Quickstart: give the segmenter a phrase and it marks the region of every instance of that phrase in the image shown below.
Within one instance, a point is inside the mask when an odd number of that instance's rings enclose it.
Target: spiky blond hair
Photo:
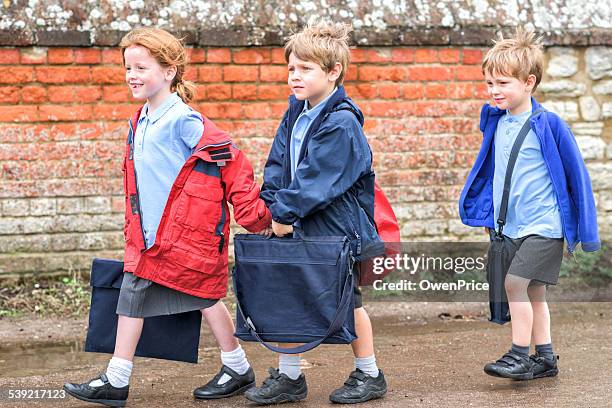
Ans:
[[[529,75],[534,75],[536,79],[532,92],[534,92],[541,81],[543,70],[543,56],[542,37],[536,37],[535,33],[531,31],[526,31],[519,27],[514,37],[505,39],[501,34],[499,40],[494,41],[494,45],[486,54],[482,63],[482,70],[483,74],[495,75],[495,74],[514,77],[526,82]]]
[[[342,84],[347,71],[350,60],[349,39],[349,34],[353,31],[350,25],[342,23],[331,24],[325,23],[319,23],[317,24],[310,24],[303,30],[290,36],[284,47],[286,61],[289,62],[289,57],[292,53],[298,58],[302,60],[315,62],[320,65],[325,72],[330,72],[334,67],[336,63],[342,64],[342,71],[335,84],[338,86]]]

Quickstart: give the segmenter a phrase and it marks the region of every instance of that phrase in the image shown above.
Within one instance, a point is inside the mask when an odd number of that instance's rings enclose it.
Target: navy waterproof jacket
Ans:
[[[580,241],[583,250],[589,252],[598,250],[600,246],[594,197],[589,176],[574,136],[566,123],[554,112],[544,111],[530,118],[531,128],[539,140],[543,157],[548,170],[560,209],[564,237],[568,245],[568,250],[571,254]],[[462,191],[459,203],[459,212],[463,223],[472,227],[484,226],[492,229],[496,227],[493,205],[494,145],[493,141],[498,122],[506,111],[485,104],[481,112],[480,121],[480,128],[484,136],[482,146]],[[532,112],[541,107],[532,97]]]
[[[372,169],[372,153],[362,128],[364,116],[352,100],[346,96],[344,87],[340,86],[327,102],[320,114],[311,125],[304,139],[298,160],[298,164],[293,181],[291,177],[290,140],[293,127],[304,106],[304,101],[297,100],[292,94],[289,98],[289,108],[285,113],[278,129],[264,169],[264,182],[260,196],[267,204],[276,222],[289,225],[297,222],[306,236],[345,236],[349,239],[354,257],[359,260],[382,254],[384,249],[374,224],[374,173]]]

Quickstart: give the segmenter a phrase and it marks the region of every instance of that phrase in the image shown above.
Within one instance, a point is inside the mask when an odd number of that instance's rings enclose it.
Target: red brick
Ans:
[[[84,121],[92,119],[92,105],[39,105],[39,116],[42,121]],[[105,119],[98,115],[99,107],[96,107],[96,119]]]
[[[368,62],[373,63],[392,62],[392,50],[384,48],[375,49],[369,48],[352,48],[351,51],[351,62],[358,63]]]
[[[120,48],[108,48],[101,51],[102,63],[105,64],[114,64],[123,65],[123,55]]]
[[[207,96],[206,87],[205,85],[200,85],[196,84],[195,96],[194,100],[197,101],[202,101],[206,100]]]
[[[231,119],[236,119],[241,118],[241,103],[236,103],[231,102],[227,103],[204,103],[200,104],[200,110],[202,114],[212,119],[220,118]]]
[[[242,114],[244,118],[253,119],[264,119],[272,117],[271,105],[267,103],[251,103],[247,104],[242,104]]]
[[[271,61],[271,53],[270,48],[249,48],[241,50],[233,50],[233,62],[236,64],[269,64]]]
[[[68,48],[48,48],[48,62],[51,64],[70,64],[74,62],[74,53],[72,49]]]
[[[87,67],[36,67],[36,76],[38,81],[44,83],[87,83],[91,81],[91,70]]]
[[[459,66],[455,68],[455,79],[460,81],[465,80],[485,80],[480,66]]]
[[[31,47],[27,48],[21,49],[21,53],[20,64],[27,64],[38,65],[47,63],[47,49],[38,47]]]
[[[183,79],[189,81],[196,82],[198,79],[198,70],[196,67],[192,66],[188,66],[185,71],[183,75]]]
[[[242,100],[257,100],[257,85],[251,84],[234,84],[231,86],[232,90],[232,98],[239,101]]]
[[[394,62],[409,63],[414,62],[415,54],[415,50],[412,48],[393,48],[391,52],[392,52],[392,61]]]
[[[102,87],[102,92],[100,92],[100,87],[95,87],[92,91],[92,93],[97,94],[96,100],[99,100],[102,93],[102,98],[106,102],[129,102],[130,98],[131,92],[125,85],[109,85]]]
[[[454,99],[468,99],[474,96],[474,84],[470,83],[450,83],[448,87],[449,96]]]
[[[75,86],[75,92],[74,101],[76,102],[89,103],[98,101],[102,99],[102,90],[100,86]],[[121,88],[123,88],[123,92],[126,96],[129,93],[125,87],[117,87],[118,94],[121,94],[122,92]]]
[[[290,93],[289,87],[286,85],[260,85],[257,89],[257,95],[258,99],[263,100],[286,100]]]
[[[272,103],[270,104],[271,112],[271,118],[278,119],[282,117],[287,109],[287,103],[285,102],[280,102],[276,103]]]
[[[360,105],[367,118],[371,116],[376,117],[403,117],[412,114],[414,110],[413,107],[413,102],[406,102],[386,101],[382,102],[378,101],[373,101],[369,102],[364,102]]]
[[[476,84],[474,90],[474,94],[473,96],[477,98],[488,98],[488,89],[486,84],[481,82]]]
[[[366,62],[368,61],[367,54],[367,50],[364,48],[354,48],[350,50],[350,54],[351,62],[356,63],[361,63]]]
[[[21,89],[16,86],[2,86],[0,89],[0,103],[19,103],[21,96]]]
[[[10,49],[4,48],[6,49],[0,49],[0,63],[1,65],[12,64],[19,64],[20,60],[20,51],[17,49]]]
[[[458,63],[460,59],[460,52],[458,49],[448,48],[443,48],[438,51],[438,57],[440,62],[443,63]]]
[[[50,127],[49,134],[50,132],[53,137],[49,140],[58,141],[91,140],[90,132],[95,131],[99,132],[99,126],[94,124],[81,124],[72,122],[70,123],[53,123]]]
[[[376,66],[367,65],[359,67],[359,80],[362,81],[400,81],[404,80],[406,76],[406,70],[404,67],[394,66]]]
[[[401,93],[401,92],[400,88],[396,85],[379,85],[377,86],[378,90],[378,94],[379,98],[384,99],[396,99],[400,97]]]
[[[222,82],[222,71],[220,66],[216,65],[206,65],[198,68],[198,80],[201,82]]]
[[[34,78],[34,69],[31,67],[20,67],[4,66],[0,68],[0,83],[17,83],[32,82]]]
[[[377,94],[377,90],[375,85],[364,83],[359,83],[354,85],[347,85],[346,89],[348,96],[359,99],[361,98],[366,99],[371,99],[375,98]]]
[[[125,72],[124,68],[120,67],[93,67],[91,71],[92,77],[92,81],[95,83],[102,84],[111,83],[109,84],[117,83],[121,83],[125,82]]]
[[[423,85],[418,83],[412,84],[404,84],[400,86],[402,95],[404,99],[411,100],[423,98],[424,94]]]
[[[483,51],[478,49],[473,49],[465,48],[467,49],[463,49],[463,63],[467,65],[479,65],[482,63],[483,57]]]
[[[273,48],[271,51],[271,62],[274,64],[287,64],[287,62],[285,59],[284,52],[284,48]]]
[[[264,82],[282,82],[286,83],[288,80],[288,70],[286,66],[271,66],[267,65],[260,67],[260,80]]]
[[[49,86],[48,90],[49,92],[49,101],[53,102],[62,103],[74,102],[74,86]]]
[[[344,81],[356,81],[358,77],[358,68],[356,64],[352,65],[349,65],[348,71],[346,73],[344,79]]]
[[[188,61],[193,64],[196,63],[204,63],[206,60],[206,52],[204,49],[198,48],[187,48],[188,56]]]
[[[0,122],[30,122],[38,120],[38,112],[36,108],[37,107],[21,105],[17,105],[15,106],[0,106]]]
[[[206,88],[207,100],[229,100],[232,96],[232,89],[231,85],[223,84],[216,85],[207,85]]]
[[[106,104],[102,105],[95,105],[95,120],[123,120],[129,118],[133,114],[136,109],[136,106],[132,104]]]
[[[438,62],[438,57],[437,50],[433,49],[422,48],[418,48],[415,52],[415,63],[431,63]]]
[[[448,98],[449,94],[448,89],[448,85],[446,84],[430,83],[425,86],[425,96],[429,99],[437,99]]]
[[[36,104],[44,102],[47,100],[47,89],[41,86],[26,86],[22,88],[22,101],[25,103],[34,103]]]
[[[79,48],[74,51],[74,59],[77,64],[99,64],[102,58],[100,49],[94,48]]]
[[[446,67],[431,67],[416,66],[412,67],[408,67],[408,79],[415,81],[440,81],[451,80],[453,76],[451,69]]]
[[[231,53],[230,49],[226,48],[209,48],[207,51],[207,62],[212,63],[231,63]]]

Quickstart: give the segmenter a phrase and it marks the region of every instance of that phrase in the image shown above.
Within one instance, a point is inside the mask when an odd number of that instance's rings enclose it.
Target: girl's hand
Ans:
[[[272,223],[272,229],[275,235],[279,236],[283,236],[294,233],[293,232],[293,227],[292,225],[280,224],[273,220]]]
[[[263,236],[267,238],[269,238],[272,236],[273,232],[272,228],[270,227],[268,227],[256,233],[258,235]]]

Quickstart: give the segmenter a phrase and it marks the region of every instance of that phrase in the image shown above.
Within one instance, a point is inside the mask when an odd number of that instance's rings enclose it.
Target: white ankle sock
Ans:
[[[111,385],[118,388],[128,386],[133,366],[133,362],[120,358],[116,357],[112,357],[109,363],[106,371],[106,375]],[[94,387],[103,385],[102,380],[93,380],[89,385]]]
[[[301,369],[300,364],[301,359],[300,355],[295,355],[279,354],[279,372],[288,376],[290,379],[295,380],[299,377],[301,373]]]
[[[242,375],[246,373],[251,366],[246,358],[246,354],[240,345],[234,350],[229,352],[221,352],[221,358],[222,364],[228,367],[240,375]],[[219,379],[218,383],[219,385],[223,384],[232,378],[226,374],[225,374]]]
[[[376,363],[375,355],[364,358],[355,358],[355,368],[358,369],[374,378],[376,378],[379,374],[379,370]]]

